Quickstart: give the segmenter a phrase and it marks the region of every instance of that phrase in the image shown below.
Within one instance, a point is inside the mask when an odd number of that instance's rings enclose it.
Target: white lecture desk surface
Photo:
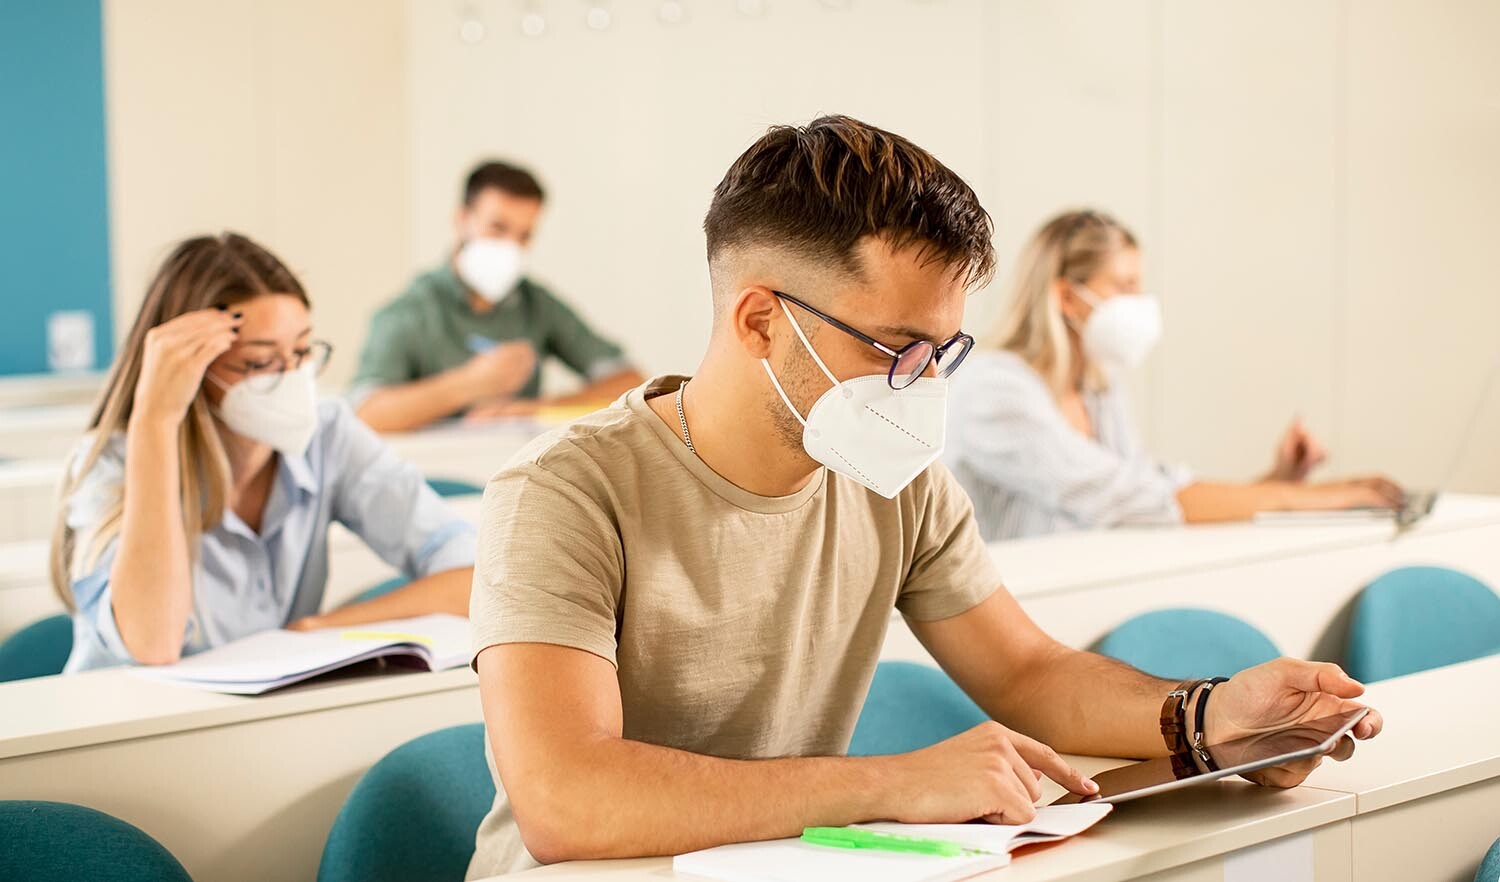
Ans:
[[[1166,797],[1124,804],[1093,829],[1058,845],[1017,853],[1010,866],[979,877],[1030,882],[1038,880],[1121,880],[1181,866],[1350,818],[1355,810],[1352,795],[1305,787],[1280,792],[1236,780],[1220,782]],[[543,880],[613,880],[624,882],[701,877],[673,873],[670,857],[630,860],[562,863],[517,874],[519,878]],[[1092,774],[1119,761],[1083,760],[1080,765]]]
[[[259,696],[225,695],[147,679],[123,667],[0,684],[0,759],[291,715],[339,707],[387,701],[408,696],[464,689],[477,689],[477,677],[468,667],[435,673],[409,672],[359,675],[290,687]]]
[[[1493,699],[1500,681],[1500,655],[1370,685],[1365,699],[1385,716],[1385,731],[1375,740],[1360,743],[1349,762],[1325,762],[1303,786],[1286,792],[1261,788],[1236,779],[1180,793],[1123,804],[1096,828],[1057,846],[1018,854],[1009,868],[994,872],[996,880],[1109,880],[1130,878],[1198,861],[1338,821],[1500,777],[1500,704]],[[555,880],[655,880],[675,878],[668,857],[624,861],[571,862],[529,871],[522,877]],[[1073,758],[1082,770],[1092,775],[1121,761],[1095,758]],[[1047,801],[1058,788],[1048,782]]]
[[[1333,550],[1392,542],[1396,530],[1389,519],[1336,522],[1277,523],[1243,522],[1230,524],[1135,527],[1065,533],[991,543],[989,547],[1009,588],[1019,597],[1102,586]],[[1500,524],[1500,496],[1449,493],[1441,495],[1432,514],[1412,529],[1411,537]]]
[[[1383,733],[1373,741],[1359,743],[1354,759],[1346,763],[1325,763],[1310,776],[1308,785],[1356,795],[1358,813],[1364,814],[1500,776],[1500,660],[1498,655],[1368,685],[1363,701],[1380,710],[1386,719]],[[1495,818],[1495,833],[1500,835],[1500,817]]]

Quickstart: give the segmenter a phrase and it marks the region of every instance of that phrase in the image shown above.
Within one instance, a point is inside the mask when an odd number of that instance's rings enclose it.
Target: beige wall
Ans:
[[[1118,214],[1144,236],[1149,282],[1166,304],[1167,338],[1133,385],[1143,432],[1161,454],[1213,476],[1247,477],[1267,468],[1276,434],[1298,412],[1330,443],[1336,470],[1385,469],[1418,486],[1438,481],[1479,393],[1477,373],[1497,352],[1500,302],[1489,285],[1493,207],[1500,199],[1500,56],[1484,50],[1500,37],[1500,6],[1478,0],[1385,3],[1283,0],[1253,4],[1179,0],[867,1],[835,10],[813,2],[773,2],[765,19],[741,18],[730,3],[688,3],[691,20],[674,28],[657,24],[653,4],[613,3],[614,25],[602,33],[585,28],[582,3],[540,2],[551,27],[540,40],[518,34],[519,3],[472,3],[488,32],[478,45],[458,39],[459,8],[407,0],[412,114],[412,259],[431,258],[446,245],[453,192],[464,167],[485,154],[518,157],[535,165],[558,194],[537,248],[536,270],[622,339],[648,370],[691,370],[709,317],[698,224],[713,184],[739,149],[765,125],[835,111],[854,113],[909,135],[971,179],[997,221],[997,245],[1006,266],[1034,226],[1060,207],[1091,203]],[[1499,491],[1500,395],[1497,389],[1459,480],[1465,488]],[[987,328],[1003,285],[973,301],[969,326]]]
[[[405,11],[399,0],[210,0],[111,0],[105,3],[107,118],[113,275],[118,336],[125,333],[157,263],[177,240],[195,234],[235,228],[267,244],[296,271],[313,298],[318,333],[334,343],[338,352],[328,374],[330,388],[340,388],[351,373],[368,312],[406,271],[409,240]]]
[[[613,26],[600,33],[584,27],[584,2],[540,0],[550,28],[539,40],[521,37],[513,0],[220,3],[158,0],[107,4],[110,150],[117,308],[132,311],[149,268],[171,241],[192,231],[235,225],[266,239],[301,271],[317,297],[320,330],[340,345],[329,385],[348,378],[369,312],[450,245],[450,216],[463,172],[483,156],[515,157],[534,166],[552,192],[533,267],[651,371],[692,369],[710,317],[699,224],[712,187],[734,156],[767,125],[834,111],[858,115],[913,137],[971,180],[995,218],[1003,272],[1027,233],[1056,209],[1088,203],[1118,214],[1144,237],[1148,281],[1166,304],[1167,337],[1133,385],[1142,431],[1160,454],[1214,476],[1246,477],[1265,468],[1276,432],[1297,411],[1331,444],[1337,470],[1385,469],[1418,486],[1438,481],[1479,395],[1478,374],[1499,354],[1500,300],[1491,281],[1500,179],[1500,75],[1500,6],[1483,0],[1192,2],[1181,0],[865,0],[834,8],[809,0],[770,0],[764,18],[740,17],[731,1],[687,0],[688,22],[661,26],[653,3],[612,0]],[[1500,492],[1500,389],[1485,402],[1459,487]],[[969,327],[987,329],[1003,285],[973,299]],[[487,25],[484,40],[470,45],[457,34],[466,7]]]

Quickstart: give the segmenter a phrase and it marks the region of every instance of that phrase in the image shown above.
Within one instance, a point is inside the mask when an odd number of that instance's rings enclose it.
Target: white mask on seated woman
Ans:
[[[1085,355],[1093,363],[1110,372],[1139,367],[1161,335],[1162,325],[1160,305],[1155,297],[1138,293],[1122,294],[1102,299],[1081,284],[1074,283],[1074,289],[1082,299],[1093,307],[1080,332]]]
[[[318,426],[316,382],[317,367],[307,363],[300,368],[284,372],[270,389],[258,387],[252,381],[241,381],[229,386],[210,373],[205,376],[226,391],[215,411],[218,417],[228,428],[242,436],[267,445],[284,455],[301,456],[306,450]]]

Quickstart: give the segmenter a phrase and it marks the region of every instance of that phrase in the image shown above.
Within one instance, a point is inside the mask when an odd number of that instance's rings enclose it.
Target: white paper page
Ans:
[[[1035,820],[1025,825],[995,825],[979,823],[959,824],[907,824],[884,822],[856,825],[866,828],[895,834],[957,842],[969,847],[999,852],[1007,851],[1018,844],[1017,839],[1024,839],[1020,844],[1077,835],[1100,821],[1112,810],[1113,806],[1106,803],[1038,807]]]
[[[1007,865],[1010,857],[1004,854],[967,857],[944,857],[810,845],[797,839],[728,845],[677,856],[672,863],[674,871],[729,882],[824,882],[828,880],[855,879],[865,882],[952,882]]]
[[[381,654],[379,650],[409,642],[408,634],[422,639],[414,644],[425,648],[423,655],[432,659],[434,669],[459,666],[467,662],[470,638],[467,619],[447,614],[433,614],[428,616],[368,623],[356,626],[305,632],[279,630],[265,631],[189,657],[173,665],[139,670],[149,677],[178,681],[207,681],[215,683],[262,683],[331,669],[355,659]]]

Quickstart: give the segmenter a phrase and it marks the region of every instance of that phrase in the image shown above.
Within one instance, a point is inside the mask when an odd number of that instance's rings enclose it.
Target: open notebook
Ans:
[[[1112,805],[1092,803],[1038,808],[1036,817],[1030,824],[1010,826],[982,824],[925,824],[873,823],[858,826],[873,830],[954,842],[993,854],[950,857],[816,846],[792,839],[726,845],[677,856],[673,862],[673,871],[728,882],[821,882],[832,879],[857,879],[861,882],[952,882],[1008,865],[1011,851],[1028,845],[1065,839],[1087,830],[1108,814]]]
[[[373,659],[388,659],[434,671],[464,666],[470,658],[470,632],[467,618],[446,614],[434,614],[412,618],[368,623],[350,627],[301,632],[278,630],[261,632],[188,657],[172,665],[136,669],[141,676],[217,692],[241,694],[258,694]]]

